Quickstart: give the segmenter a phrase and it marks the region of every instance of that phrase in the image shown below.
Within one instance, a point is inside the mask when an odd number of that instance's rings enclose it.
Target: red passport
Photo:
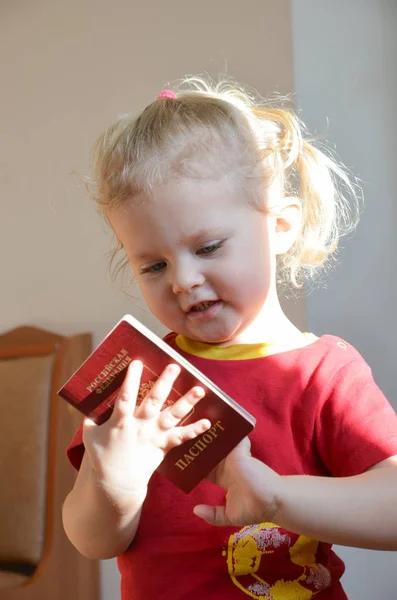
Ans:
[[[137,358],[143,362],[143,370],[137,404],[141,402],[166,366],[172,362],[180,365],[181,371],[163,408],[167,407],[196,385],[203,387],[207,393],[203,397],[183,420],[183,425],[206,417],[211,423],[211,428],[206,432],[170,451],[157,470],[188,494],[255,426],[255,418],[234,400],[225,393],[186,359],[132,316],[125,315],[58,392],[60,396],[98,424],[103,423],[110,417],[115,399],[124,379],[129,363]]]

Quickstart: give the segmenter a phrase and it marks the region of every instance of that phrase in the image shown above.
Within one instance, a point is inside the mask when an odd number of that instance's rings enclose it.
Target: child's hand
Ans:
[[[249,439],[245,438],[211,473],[208,479],[226,490],[226,506],[219,506],[197,505],[194,509],[194,513],[210,524],[221,526],[241,526],[272,521],[278,509],[277,491],[281,478],[278,474],[261,462],[251,456]]]
[[[185,426],[176,426],[204,394],[204,390],[199,387],[193,388],[172,405],[161,411],[164,404],[180,371],[177,365],[170,365],[166,368],[143,401],[140,406],[136,407],[136,400],[139,389],[143,363],[134,360],[129,367],[122,387],[116,400],[112,414],[108,421],[99,426],[85,418],[83,429],[83,440],[92,468],[100,483],[113,492],[120,492],[133,495],[145,494],[148,481],[169,450],[207,430],[211,425],[207,419]]]

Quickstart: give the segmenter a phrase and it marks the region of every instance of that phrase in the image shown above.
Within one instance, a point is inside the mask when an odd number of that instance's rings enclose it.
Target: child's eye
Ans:
[[[159,262],[147,267],[142,268],[141,270],[141,274],[150,273],[156,273],[160,272],[166,267],[166,263],[164,262]]]
[[[198,250],[197,254],[209,255],[213,253],[217,250],[222,246],[224,242],[222,240],[221,242],[217,242],[204,247]]]

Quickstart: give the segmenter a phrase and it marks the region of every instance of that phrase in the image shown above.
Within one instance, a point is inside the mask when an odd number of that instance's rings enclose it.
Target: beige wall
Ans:
[[[3,61],[1,73],[0,154],[0,198],[1,289],[0,330],[28,321],[66,333],[88,328],[103,334],[122,313],[132,310],[131,300],[126,298],[105,279],[105,255],[110,242],[92,206],[72,171],[82,171],[87,167],[90,147],[102,128],[119,113],[138,110],[153,99],[163,84],[187,73],[208,72],[215,74],[227,67],[229,73],[265,92],[276,90],[283,93],[292,91],[291,39],[288,2],[248,1],[242,14],[239,2],[205,0],[198,3],[175,1],[160,3],[136,3],[126,0],[105,1],[74,0],[64,3],[47,0],[19,1],[2,5],[0,19],[0,50]],[[136,316],[147,318],[139,309]]]
[[[343,243],[341,264],[327,281],[327,289],[315,290],[307,299],[308,326],[317,333],[331,332],[348,340],[361,352],[372,368],[375,379],[397,411],[397,391],[396,368],[397,354],[396,299],[397,294],[396,245],[397,207],[396,200],[397,124],[396,113],[397,79],[396,61],[397,53],[397,2],[393,0],[293,0],[294,61],[295,85],[297,101],[310,128],[320,132],[327,131],[341,157],[361,179],[366,207],[355,235]],[[349,600],[396,599],[397,553],[362,550],[344,547],[335,549],[348,566],[343,581]]]
[[[293,90],[289,1],[255,0],[236,1],[226,0],[135,2],[128,0],[71,0],[64,2],[49,0],[16,0],[0,4],[1,101],[0,122],[0,234],[1,292],[0,331],[22,323],[31,323],[65,333],[92,330],[97,342],[123,313],[132,312],[155,329],[159,329],[137,302],[125,297],[105,276],[106,254],[110,239],[81,187],[71,173],[86,169],[91,145],[103,127],[119,113],[137,111],[154,98],[164,84],[186,74],[207,71],[214,74],[227,69],[228,73],[266,93],[276,91],[284,94]],[[117,577],[113,566],[104,570],[104,597],[116,597]],[[295,306],[296,321],[302,323],[304,314]]]

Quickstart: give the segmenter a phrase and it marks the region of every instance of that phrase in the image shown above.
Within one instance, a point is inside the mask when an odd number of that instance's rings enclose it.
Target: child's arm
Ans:
[[[194,508],[195,513],[208,522],[217,525],[235,525],[240,526],[262,522],[272,522],[286,529],[320,541],[363,548],[383,550],[397,550],[397,457],[391,457],[361,475],[341,478],[306,476],[280,476],[250,455],[249,443],[246,439],[212,473],[211,480],[227,490],[226,507],[199,506]]]
[[[80,471],[74,487],[66,499],[63,508],[63,521],[66,534],[78,550],[87,557],[104,559],[116,556],[128,548],[135,535],[139,522],[141,508],[147,492],[148,481],[169,450],[207,430],[211,422],[204,420],[182,427],[176,426],[203,395],[205,390],[195,387],[171,406],[160,411],[181,369],[175,365],[168,366],[138,408],[136,404],[143,364],[135,360],[130,366],[110,419],[99,427],[86,418],[83,429],[83,438],[85,453]]]
[[[63,506],[63,522],[65,531],[69,539],[79,552],[88,558],[106,559],[115,557],[125,550],[134,538],[139,522],[142,504],[145,497],[145,492],[129,495],[121,493],[117,494],[114,489],[108,490],[104,481],[97,477],[90,464],[87,454],[85,453],[74,488],[67,497]]]

